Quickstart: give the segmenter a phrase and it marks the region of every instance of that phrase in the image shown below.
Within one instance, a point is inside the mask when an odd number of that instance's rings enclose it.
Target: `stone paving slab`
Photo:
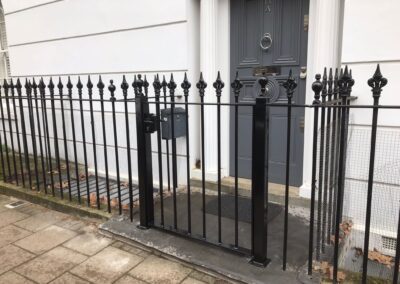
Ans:
[[[89,282],[67,272],[58,278],[51,282],[49,283],[52,284],[90,284],[90,282]]]
[[[134,284],[165,283],[178,283],[193,284],[204,283],[212,284],[229,283],[207,273],[199,271],[163,257],[159,254],[141,246],[136,246],[101,235],[98,229],[99,220],[71,216],[50,210],[31,203],[12,209],[6,209],[3,205],[19,200],[0,195],[0,265],[0,284],[36,284],[40,283],[63,284],[114,283],[121,284],[130,283]],[[150,270],[151,265],[153,272],[145,272]],[[154,271],[160,275],[155,275]]]
[[[64,214],[62,214],[48,211],[46,212],[42,212],[40,213],[20,221],[16,222],[15,225],[24,229],[34,232],[40,231],[41,230],[60,221],[66,217]]]
[[[26,218],[29,217],[29,216],[23,213],[21,213],[15,210],[6,210],[2,212],[1,213],[0,224],[0,228],[4,227],[8,225]]]
[[[28,231],[13,225],[9,225],[0,229],[0,248],[26,237],[32,234]]]
[[[64,273],[78,264],[86,260],[86,256],[83,255],[63,247],[58,247],[24,264],[15,269],[15,271],[24,276],[38,283],[47,283],[51,281]]]
[[[76,267],[70,271],[80,277],[88,280],[92,282],[101,283],[111,283],[115,281],[132,268],[144,259],[136,255],[133,255],[119,249],[112,247],[108,247],[102,251]]]
[[[150,283],[166,283],[170,284],[181,283],[188,275],[192,270],[178,263],[161,258],[160,257],[150,256],[145,260],[128,273],[133,276]],[[159,269],[155,269],[156,266]]]
[[[2,275],[0,275],[0,284],[35,284],[35,283],[14,272],[12,271],[10,271]]]
[[[53,248],[57,246],[70,239],[76,235],[76,233],[72,231],[53,225],[43,230],[38,232],[37,232],[15,243],[18,246],[32,252],[36,254],[40,254]]]
[[[29,260],[34,257],[34,255],[22,249],[12,245],[8,245],[8,246],[1,248],[0,249],[0,274],[9,270]]]
[[[103,236],[97,234],[91,233],[87,233],[76,236],[75,238],[74,238],[65,243],[64,246],[71,249],[79,252],[86,255],[91,256],[108,246],[112,243],[112,240]]]

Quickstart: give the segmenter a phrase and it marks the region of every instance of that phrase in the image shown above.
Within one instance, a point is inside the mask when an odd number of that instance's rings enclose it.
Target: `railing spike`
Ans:
[[[154,76],[154,80],[153,85],[155,92],[155,94],[158,98],[160,95],[160,91],[162,87],[159,78],[158,74]]]
[[[374,99],[375,98],[379,98],[382,91],[382,88],[387,85],[388,81],[382,74],[380,69],[380,65],[378,64],[375,72],[373,76],[368,80],[368,84],[372,89]]]
[[[48,86],[49,89],[53,90],[55,86],[53,82],[52,77],[50,77],[50,80]]]
[[[220,97],[222,92],[222,88],[223,89],[225,85],[223,81],[221,80],[220,71],[218,71],[217,78],[215,82],[214,81],[213,86],[216,90],[216,93],[217,97]]]
[[[92,89],[93,88],[93,84],[91,80],[90,75],[88,75],[88,79],[87,86],[88,89]]]
[[[170,91],[174,91],[176,89],[177,85],[174,80],[173,74],[171,72],[170,80],[168,84],[168,89],[169,87]]]
[[[67,88],[71,90],[73,87],[73,85],[71,81],[70,76],[68,76],[67,86],[66,84]]]
[[[236,98],[237,97],[238,97],[240,93],[240,91],[243,86],[243,85],[239,78],[238,72],[236,72],[235,79],[232,81],[231,86],[234,92]]]
[[[126,80],[126,76],[124,75],[123,74],[123,79],[121,84],[121,88],[124,92],[125,91],[129,88],[129,85]]]
[[[199,90],[199,94],[202,98],[205,94],[205,90],[207,86],[207,84],[204,80],[202,71],[200,74],[200,78],[196,85],[196,86]]]
[[[77,87],[78,89],[82,89],[83,87],[83,85],[81,81],[80,76],[78,76],[78,80]]]
[[[281,85],[286,89],[286,93],[288,98],[292,98],[295,90],[297,87],[297,83],[295,79],[293,78],[292,73],[292,69],[290,69],[289,74],[287,80]]]
[[[22,87],[21,83],[19,78],[17,78],[17,82],[15,86],[17,89],[21,89]]]
[[[184,79],[181,85],[181,86],[184,91],[184,95],[187,96],[189,92],[190,87],[191,89],[191,84],[188,79],[187,74],[185,71],[184,78]]]
[[[315,77],[316,81],[314,81],[312,85],[312,89],[314,92],[314,99],[313,104],[319,104],[320,102],[320,94],[322,90],[323,86],[323,85],[320,80],[321,80],[321,75],[317,73]]]
[[[97,85],[98,89],[99,89],[103,90],[105,86],[105,84],[103,83],[101,75],[99,75],[99,80]]]
[[[61,78],[59,75],[59,80],[57,85],[58,89],[62,89],[63,87],[62,80],[61,82]]]

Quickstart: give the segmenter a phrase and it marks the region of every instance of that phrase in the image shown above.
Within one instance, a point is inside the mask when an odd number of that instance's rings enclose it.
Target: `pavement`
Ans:
[[[27,283],[50,283],[54,284],[65,283],[99,283],[175,283],[194,284],[209,283],[222,284],[231,282],[219,275],[214,274],[210,271],[183,263],[143,247],[136,246],[102,235],[99,231],[100,221],[96,219],[77,217],[55,211],[27,202],[15,208],[7,208],[6,205],[18,201],[14,198],[0,195],[0,284]]]

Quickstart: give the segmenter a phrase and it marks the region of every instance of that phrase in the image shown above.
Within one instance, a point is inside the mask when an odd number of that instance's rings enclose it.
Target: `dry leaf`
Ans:
[[[90,206],[93,207],[97,207],[97,197],[96,193],[92,192],[90,195]]]
[[[118,206],[118,202],[117,198],[113,198],[113,200],[112,198],[110,204],[112,208],[117,208]]]

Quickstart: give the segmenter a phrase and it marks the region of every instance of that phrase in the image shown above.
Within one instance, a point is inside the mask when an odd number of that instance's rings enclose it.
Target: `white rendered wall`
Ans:
[[[134,0],[122,0],[118,1],[100,0],[22,1],[2,0],[6,16],[6,23],[11,64],[11,77],[43,77],[47,83],[50,75],[56,81],[61,77],[65,86],[68,75],[75,85],[80,74],[85,86],[89,74],[96,85],[100,73],[105,84],[105,98],[110,97],[107,88],[110,79],[114,79],[114,83],[117,87],[116,98],[122,98],[120,87],[122,74],[126,74],[128,82],[132,83],[134,74],[146,74],[151,84],[155,74],[165,75],[169,80],[169,74],[173,72],[178,86],[176,95],[183,95],[180,85],[183,79],[184,72],[188,72],[189,79],[193,84],[198,78],[199,62],[198,55],[199,33],[199,2],[194,0],[175,0],[171,1],[153,0],[146,1]],[[121,175],[127,177],[126,144],[124,114],[117,114],[118,139]],[[136,129],[134,103],[129,104],[129,119],[131,139],[133,176],[137,176]],[[185,139],[181,137],[178,141],[178,176],[180,184],[186,182],[186,162]],[[198,155],[198,137],[191,135],[191,164],[193,168]],[[107,144],[113,146],[111,112],[106,113]],[[101,119],[100,113],[95,113],[96,142],[102,145]],[[158,181],[158,171],[156,138],[153,134],[153,163],[155,180]],[[87,141],[92,142],[90,114],[87,110],[84,114]],[[108,147],[109,170],[111,175],[115,174],[115,161],[114,148]],[[194,107],[189,110],[189,122],[194,130],[198,126],[196,111]],[[103,146],[97,146],[98,165],[100,172],[104,171]],[[77,141],[81,139],[79,112],[75,111]],[[93,169],[93,148],[88,144],[88,155],[89,167]],[[59,110],[56,115],[59,137],[61,132],[61,115]],[[72,138],[70,119],[66,119],[67,137]],[[197,101],[197,94],[192,85],[190,101]],[[83,163],[82,145],[78,145],[78,158]],[[71,160],[73,151],[72,143],[68,143],[69,155]],[[123,105],[117,102],[117,111],[123,111]],[[100,103],[94,103],[94,110],[100,110]],[[64,151],[60,140],[60,154],[64,158]],[[131,85],[127,96],[134,97]],[[164,154],[164,182],[166,179],[166,167]],[[98,90],[94,87],[94,98],[98,98]],[[111,109],[110,103],[105,103],[106,111]],[[85,102],[84,109],[89,110],[89,103]],[[80,106],[75,101],[74,106],[75,110]],[[70,112],[66,111],[66,117],[70,118]],[[86,90],[82,96],[87,97]],[[178,103],[184,99],[178,98]]]

